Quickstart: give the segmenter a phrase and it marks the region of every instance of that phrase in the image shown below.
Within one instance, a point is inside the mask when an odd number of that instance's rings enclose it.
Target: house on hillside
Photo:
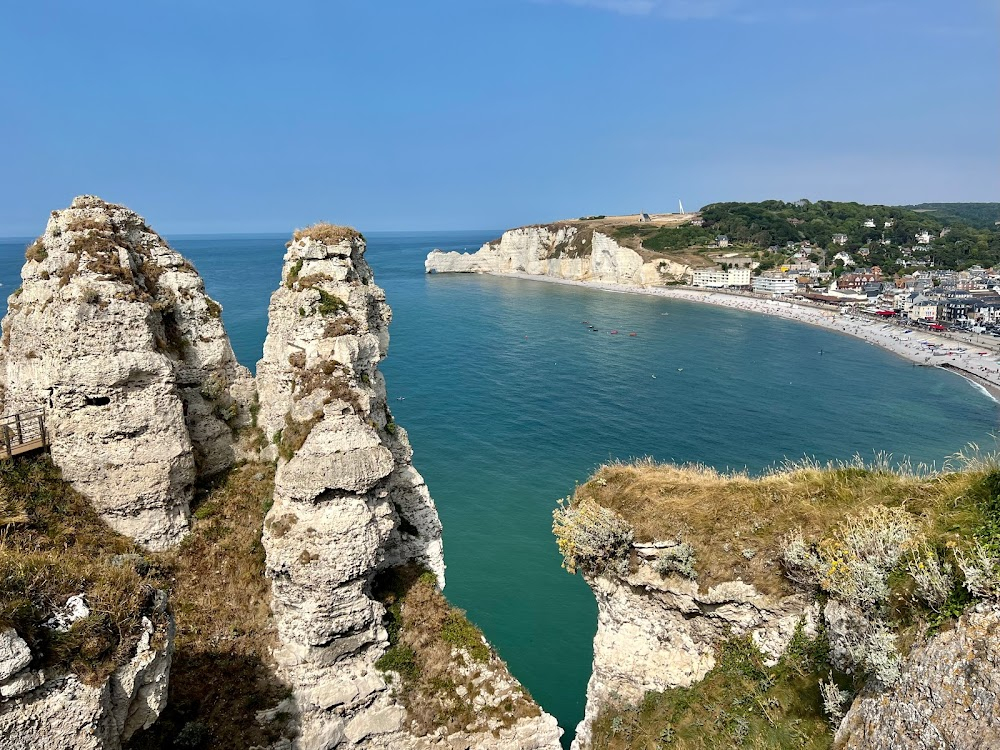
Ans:
[[[876,224],[874,219],[872,218],[867,218],[863,224],[864,228],[875,228]]]
[[[922,230],[915,235],[915,239],[918,244],[930,244],[932,238],[931,233],[925,230]]]
[[[704,219],[700,217],[697,217],[691,220],[691,225],[697,227],[704,227]]]
[[[894,223],[895,222],[891,219],[884,222],[884,228],[888,229],[892,227]]]
[[[716,245],[721,248],[725,248],[730,245],[730,241],[727,235],[718,235],[716,238]]]
[[[838,260],[842,261],[845,266],[852,266],[856,265],[851,255],[846,252],[842,251],[834,255],[832,261],[834,263]]]
[[[847,244],[848,240],[848,236],[842,233],[838,233],[833,235],[832,240],[833,244],[843,246]]]
[[[638,223],[647,223],[651,221],[650,215],[644,211],[640,211],[638,215]]]

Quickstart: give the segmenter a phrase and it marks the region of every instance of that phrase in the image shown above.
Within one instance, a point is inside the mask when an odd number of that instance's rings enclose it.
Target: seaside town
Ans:
[[[718,264],[715,268],[693,270],[690,279],[691,286],[704,289],[752,291],[756,295],[778,298],[793,298],[842,307],[887,318],[897,318],[936,331],[957,330],[1000,337],[1000,270],[974,265],[962,271],[935,268],[929,249],[933,239],[947,236],[948,228],[933,236],[925,229],[913,235],[913,245],[898,247],[900,273],[888,274],[878,265],[865,264],[871,252],[866,246],[851,252],[843,248],[847,243],[847,235],[839,233],[832,235],[829,248],[821,248],[806,240],[787,243],[786,247],[770,246],[767,252],[787,256],[780,265],[764,270],[764,264],[743,252],[725,252],[712,255]],[[726,235],[718,235],[714,244],[720,250],[727,250],[732,244]],[[875,220],[867,220],[864,227],[875,227]]]

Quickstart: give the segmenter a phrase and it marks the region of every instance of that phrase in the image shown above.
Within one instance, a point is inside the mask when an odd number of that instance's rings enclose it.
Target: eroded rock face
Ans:
[[[51,674],[44,670],[30,668],[31,656],[26,645],[12,629],[0,633],[0,673],[12,663],[4,657],[12,642],[14,651],[20,655],[17,671],[0,680],[0,750],[22,750],[26,748],[71,747],[75,750],[120,750],[133,734],[152,725],[167,703],[169,670],[173,649],[174,625],[166,610],[166,596],[160,593],[154,613],[142,620],[143,632],[133,657],[97,686],[86,685],[73,674]]]
[[[790,642],[800,622],[805,622],[807,633],[813,633],[818,613],[806,595],[796,595],[778,598],[764,596],[751,585],[736,580],[700,591],[697,583],[675,575],[662,576],[651,565],[641,563],[635,571],[624,577],[609,573],[585,576],[595,595],[598,606],[598,629],[595,637],[593,672],[588,684],[585,718],[578,727],[573,749],[585,750],[591,746],[591,725],[603,707],[613,700],[639,705],[647,692],[688,686],[701,680],[715,665],[716,647],[735,636],[750,635],[762,652],[776,662]],[[635,545],[638,559],[655,559],[654,545]]]
[[[914,649],[904,661],[900,680],[889,689],[868,687],[853,703],[839,726],[834,745],[839,750],[965,750],[1000,747],[1000,609],[993,604],[981,605],[961,617],[953,629],[941,633]]]
[[[690,271],[689,267],[664,258],[645,259],[639,252],[620,245],[610,237],[598,231],[584,230],[571,224],[563,225],[522,227],[505,232],[500,240],[485,244],[475,253],[431,251],[425,262],[426,273],[523,273],[579,281],[598,281],[617,284],[648,285],[683,279]]]
[[[372,578],[380,570],[412,561],[434,572],[443,585],[444,569],[438,515],[423,480],[411,464],[412,454],[404,429],[395,424],[386,403],[385,384],[377,366],[387,350],[390,312],[364,258],[364,240],[353,231],[329,227],[324,231],[297,233],[286,254],[281,285],[271,298],[268,333],[257,377],[260,401],[258,423],[279,459],[273,506],[266,517],[264,537],[268,575],[273,579],[272,606],[281,644],[275,655],[281,676],[292,686],[300,734],[294,743],[303,750],[339,747],[390,748],[431,747],[441,738],[416,738],[407,731],[406,713],[374,664],[389,645],[382,622],[385,609],[371,594]],[[552,717],[542,716],[524,720],[495,736],[451,737],[457,747],[557,748],[559,732]]]
[[[235,454],[233,430],[245,422],[253,385],[248,371],[237,364],[220,318],[221,307],[205,294],[203,281],[191,265],[129,209],[82,195],[68,209],[53,212],[43,235],[28,249],[21,289],[9,298],[9,311],[3,322],[3,346],[0,364],[4,414],[43,406],[53,459],[74,487],[88,497],[108,524],[154,551],[176,545],[187,529],[188,505],[196,475],[216,473],[232,464]]]

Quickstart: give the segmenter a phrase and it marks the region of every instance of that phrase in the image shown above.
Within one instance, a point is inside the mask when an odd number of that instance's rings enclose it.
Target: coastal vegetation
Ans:
[[[165,591],[176,626],[168,705],[155,726],[133,738],[128,747],[138,750],[185,747],[241,748],[272,742],[283,734],[282,722],[260,724],[254,714],[277,704],[289,691],[272,676],[269,653],[274,637],[270,621],[270,586],[263,573],[264,554],[260,539],[263,517],[271,500],[273,465],[248,462],[201,486],[196,493],[191,532],[175,551],[152,554],[108,527],[97,515],[91,504],[64,481],[47,455],[0,463],[0,628],[13,627],[37,655],[35,667],[50,673],[71,672],[88,684],[99,684],[130,659],[144,630],[143,617],[155,622],[154,640],[161,638],[165,623],[154,607],[157,589]],[[82,596],[89,613],[65,627],[54,624],[70,596]]]
[[[700,590],[738,579],[773,597],[805,593],[848,626],[831,635],[817,622],[807,634],[805,614],[786,653],[770,668],[752,640],[738,635],[717,648],[715,669],[692,687],[649,693],[637,706],[613,701],[603,707],[593,726],[594,748],[831,747],[834,725],[860,690],[884,690],[898,682],[907,653],[977,604],[1000,599],[1000,459],[972,447],[950,458],[941,470],[892,464],[888,457],[820,465],[812,460],[784,464],[753,478],[745,473],[721,473],[703,466],[657,465],[650,461],[605,465],[555,512],[554,530],[567,568],[591,575],[628,575],[649,563],[659,575],[694,578]],[[666,564],[639,557],[632,544],[666,540],[675,543],[658,545]],[[690,554],[691,576],[676,566]]]
[[[59,672],[70,671],[89,684],[101,683],[116,667],[130,660],[142,632],[142,617],[152,614],[154,594],[160,580],[132,541],[110,529],[97,515],[90,503],[61,479],[60,473],[46,455],[12,462],[0,462],[0,630],[13,627],[41,661],[33,666]],[[83,595],[90,613],[66,627],[55,627],[52,618],[66,607],[68,598]]]
[[[976,228],[985,229],[993,229],[1000,220],[1000,203],[925,203],[903,207],[917,212],[930,214],[945,222],[960,222]]]
[[[306,238],[328,245],[335,245],[345,241],[352,241],[356,239],[363,239],[361,233],[351,227],[336,225],[325,222],[319,222],[303,229],[296,229],[293,235],[293,241],[297,242]]]
[[[933,236],[920,253],[928,255],[936,268],[960,270],[977,264],[987,267],[1000,263],[1000,230],[987,218],[992,215],[991,204],[971,204],[949,211],[932,207],[950,204],[933,204],[917,208],[828,201],[804,201],[790,202],[771,200],[755,203],[718,203],[705,206],[700,213],[700,226],[688,224],[677,227],[641,224],[614,227],[608,231],[620,242],[640,241],[644,249],[666,253],[695,253],[718,249],[715,243],[717,237],[725,236],[733,246],[747,253],[761,253],[773,247],[781,253],[788,243],[808,242],[817,249],[854,251],[864,248],[869,252],[867,263],[881,266],[884,271],[895,271],[901,248],[913,246],[918,232],[927,231]],[[835,245],[832,238],[838,234],[846,235],[842,245]]]
[[[832,734],[830,722],[825,714],[821,682],[830,670],[829,651],[822,636],[808,638],[800,626],[782,658],[770,667],[750,637],[734,638],[720,646],[715,667],[700,681],[690,687],[661,692],[649,692],[638,706],[612,703],[601,711],[592,728],[592,750],[729,750],[742,747],[781,750],[825,750],[831,746]]]
[[[410,565],[385,571],[375,581],[373,593],[386,607],[385,625],[389,636],[389,648],[375,666],[392,677],[399,700],[407,710],[407,717],[418,736],[430,734],[444,727],[449,734],[464,731],[496,731],[517,722],[520,718],[538,716],[540,711],[520,686],[500,685],[512,681],[505,666],[488,645],[481,631],[467,619],[465,613],[451,606],[440,591],[433,573]]]
[[[168,705],[154,726],[130,740],[129,750],[157,750],[174,747],[208,747],[228,750],[269,744],[289,734],[289,715],[275,712],[263,722],[257,720],[257,713],[276,707],[291,691],[274,676],[270,653],[276,639],[270,614],[270,584],[264,574],[265,555],[261,540],[263,518],[272,503],[274,464],[253,462],[240,465],[198,487],[192,506],[192,530],[179,547],[167,553],[146,554],[158,576],[157,586],[168,591],[170,606],[176,622],[175,653],[171,667]]]

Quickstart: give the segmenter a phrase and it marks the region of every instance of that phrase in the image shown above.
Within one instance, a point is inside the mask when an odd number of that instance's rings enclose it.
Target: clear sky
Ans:
[[[0,32],[0,236],[38,234],[50,210],[66,206],[74,194],[93,193],[139,210],[160,232],[287,231],[320,219],[378,229],[499,228],[586,214],[674,210],[722,200],[822,198],[888,203],[1000,200],[1000,2],[993,0],[368,0],[347,1],[34,0],[4,3]]]

